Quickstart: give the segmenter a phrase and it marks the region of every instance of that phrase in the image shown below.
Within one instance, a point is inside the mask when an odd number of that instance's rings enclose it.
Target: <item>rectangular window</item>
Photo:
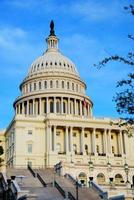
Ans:
[[[84,135],[87,139],[87,133],[86,133]]]
[[[56,132],[56,136],[60,136],[60,132]]]
[[[32,135],[32,130],[28,130],[28,135]]]
[[[76,132],[74,132],[73,135],[73,137],[76,137]]]
[[[32,153],[32,144],[28,144],[27,149],[28,153]]]

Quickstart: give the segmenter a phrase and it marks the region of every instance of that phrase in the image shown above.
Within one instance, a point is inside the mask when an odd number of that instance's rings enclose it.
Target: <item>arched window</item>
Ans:
[[[74,83],[72,83],[72,90],[74,90]]]
[[[54,113],[54,102],[52,101],[50,101],[50,113]]]
[[[59,83],[57,79],[56,81],[56,88],[60,87],[59,86]]]
[[[98,185],[99,184],[104,184],[105,182],[105,177],[103,173],[99,173],[97,176]]]
[[[41,82],[39,82],[39,90],[41,90]]]
[[[62,81],[62,89],[64,89],[64,81]]]
[[[69,82],[67,82],[67,89],[69,89]]]
[[[44,87],[46,90],[47,86],[47,81],[44,81]]]
[[[50,81],[50,88],[53,88],[53,81]]]
[[[56,112],[59,113],[60,113],[60,102],[58,100],[56,103]]]
[[[79,182],[83,185],[81,186],[86,186],[87,184],[87,177],[85,173],[83,172],[81,172],[78,176],[78,178]]]
[[[116,174],[115,177],[115,184],[119,184],[124,183],[124,182],[123,178],[121,174]]]
[[[34,83],[34,90],[36,90],[36,83]]]

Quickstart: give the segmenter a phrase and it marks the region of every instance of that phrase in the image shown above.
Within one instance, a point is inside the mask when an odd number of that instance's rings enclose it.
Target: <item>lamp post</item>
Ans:
[[[89,159],[90,159],[88,163],[89,165],[89,171],[93,171],[94,167],[93,162],[91,159],[91,153]]]
[[[110,162],[109,161],[109,156],[107,157],[108,161],[107,164],[107,168],[108,172],[111,172],[112,168],[112,166]]]
[[[130,183],[128,179],[129,169],[128,165],[125,161],[124,168],[126,174],[126,178],[127,178],[126,184]]]
[[[89,177],[89,189],[92,185],[93,177]]]

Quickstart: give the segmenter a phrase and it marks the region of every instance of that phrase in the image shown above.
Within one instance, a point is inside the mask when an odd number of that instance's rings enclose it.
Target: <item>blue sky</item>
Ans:
[[[117,118],[118,116],[115,109],[115,105],[112,99],[115,93],[116,85],[117,80],[121,79],[132,69],[129,67],[122,64],[112,63],[100,70],[93,67],[93,64],[98,62],[105,57],[115,54],[125,55],[129,50],[133,49],[131,41],[127,37],[127,35],[134,32],[133,23],[134,25],[134,18],[126,12],[124,11],[123,7],[133,2],[129,0],[114,0],[110,1],[104,0],[36,0],[1,0],[0,5],[0,84],[0,129],[5,128],[11,120],[14,114],[14,111],[12,105],[16,97],[20,95],[19,85],[28,72],[29,67],[33,60],[42,54],[46,48],[45,39],[49,33],[49,23],[52,18],[55,22],[55,29],[56,34],[60,40],[59,46],[62,53],[70,58],[76,65],[81,77],[87,83],[87,93],[91,98],[94,103],[94,108],[93,112],[96,117],[108,117]]]

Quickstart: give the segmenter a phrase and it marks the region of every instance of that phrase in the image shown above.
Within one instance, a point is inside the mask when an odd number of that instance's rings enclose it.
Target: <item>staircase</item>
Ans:
[[[23,191],[29,191],[27,200],[28,199],[32,199],[31,200],[35,199],[42,200],[63,200],[63,198],[57,189],[51,185],[50,187],[44,187],[38,179],[37,177],[34,177],[28,169],[19,169],[9,168],[7,171],[7,176],[8,178],[12,176],[16,176],[15,180],[16,180],[22,192]]]
[[[62,176],[60,176],[56,174],[55,174],[53,169],[39,169],[37,170],[38,169],[34,170],[34,172],[39,174],[42,178],[45,183],[49,186],[51,183],[52,185],[55,180],[57,184],[64,190],[66,194],[69,192],[72,194],[75,199],[76,199],[76,185],[71,181],[69,179]],[[79,186],[78,191],[79,200],[99,200],[101,199],[97,193],[95,193],[93,189],[84,187],[80,187]]]

